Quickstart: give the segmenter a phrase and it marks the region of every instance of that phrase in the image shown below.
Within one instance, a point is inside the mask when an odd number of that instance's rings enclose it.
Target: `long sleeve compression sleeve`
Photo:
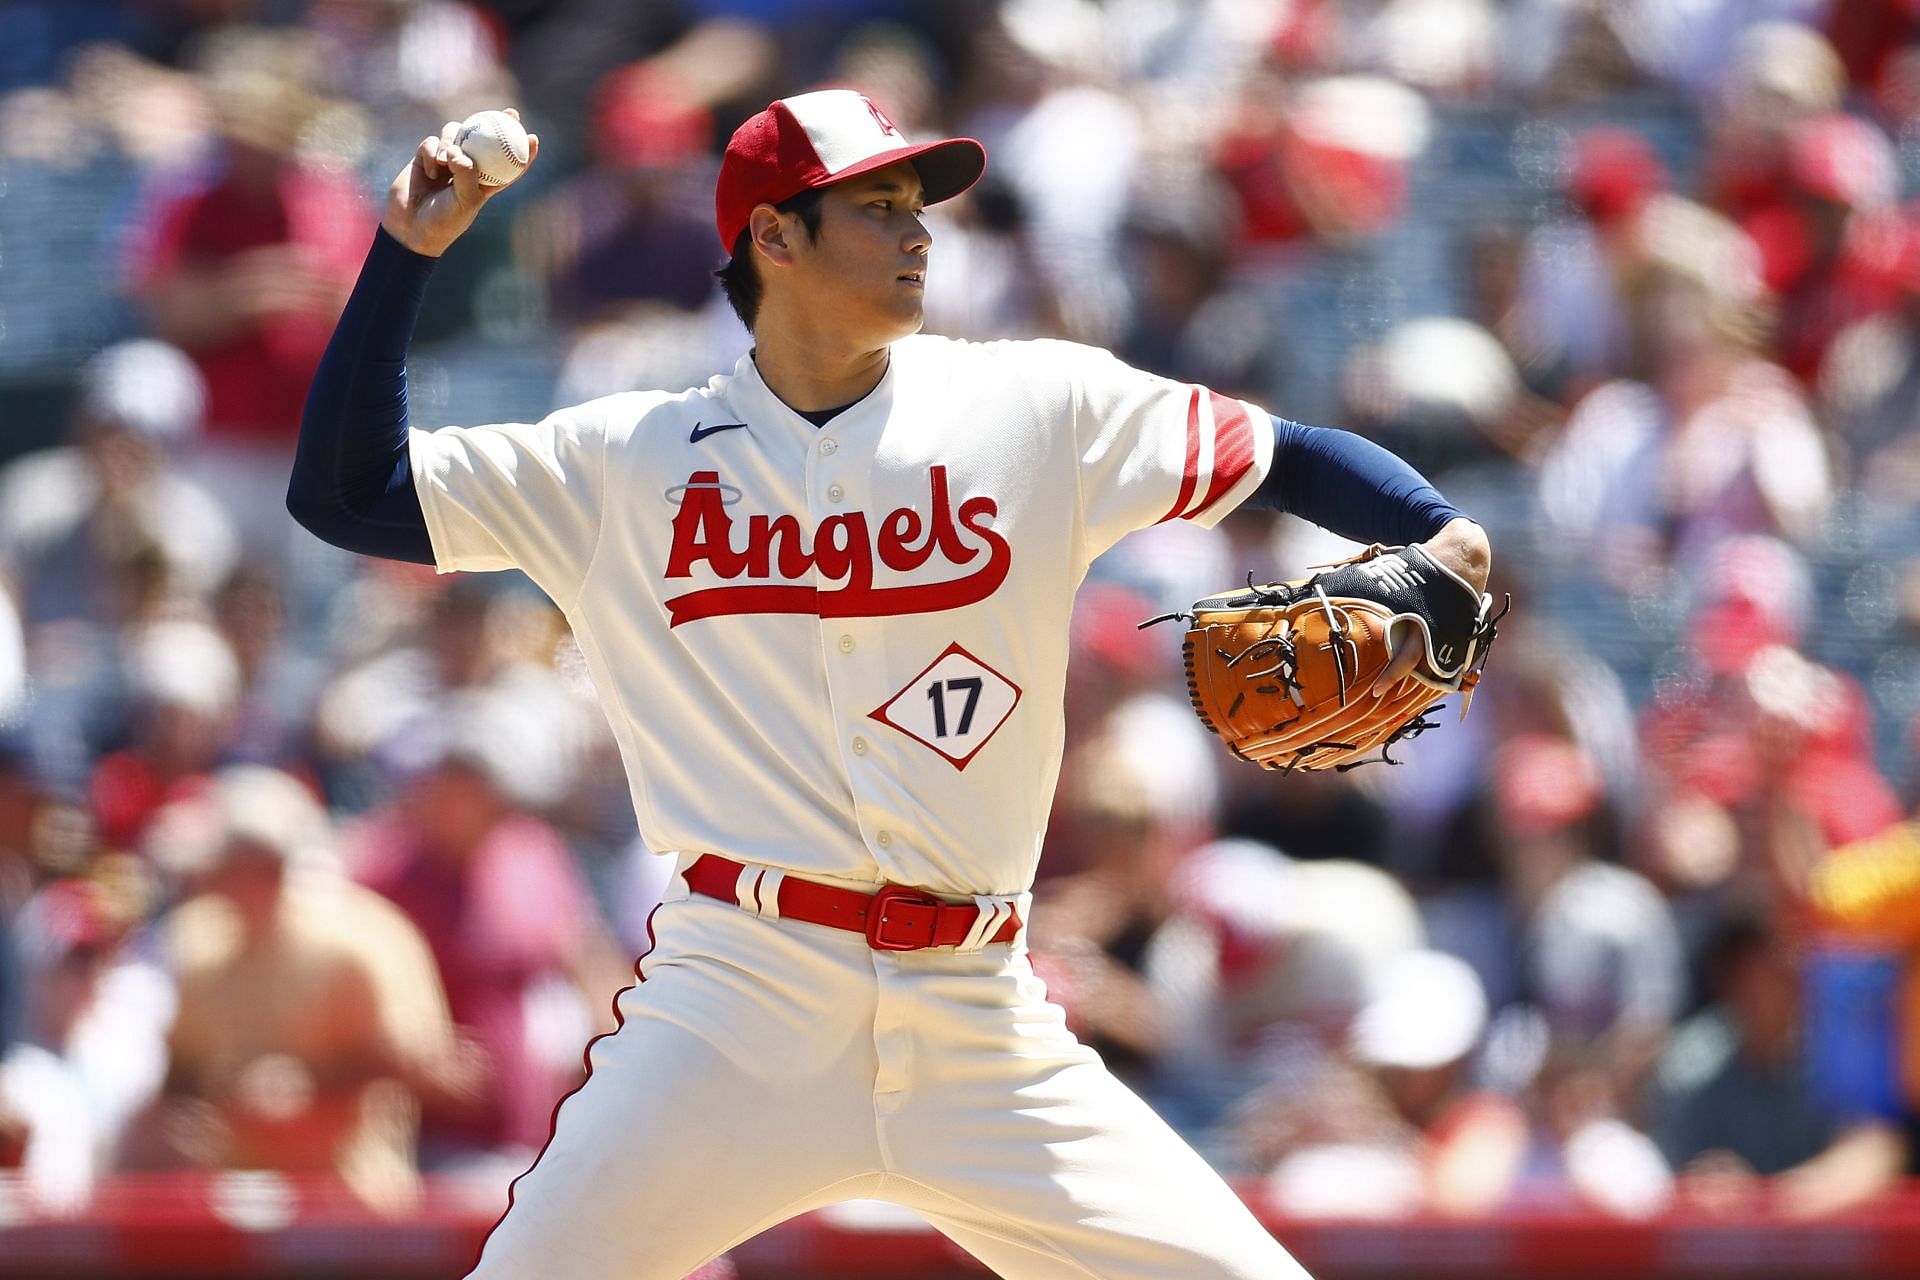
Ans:
[[[362,554],[426,564],[436,561],[409,465],[406,355],[434,259],[409,251],[383,229],[378,231],[356,284],[318,368],[306,402],[287,498],[288,511],[298,523],[328,543]]]
[[[1275,417],[1275,456],[1265,481],[1247,500],[1248,505],[1294,514],[1352,540],[1400,545],[1424,541],[1463,513],[1451,506],[1423,476],[1396,455],[1364,438],[1345,431],[1307,426]]]

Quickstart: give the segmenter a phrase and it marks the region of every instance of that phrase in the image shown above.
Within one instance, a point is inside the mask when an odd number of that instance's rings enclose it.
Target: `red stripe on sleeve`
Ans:
[[[1159,522],[1164,522],[1181,516],[1190,501],[1197,485],[1200,437],[1200,387],[1194,386],[1190,399],[1187,418],[1186,455],[1181,486],[1175,503]]]
[[[1243,403],[1208,390],[1213,410],[1215,436],[1211,486],[1193,515],[1202,514],[1237,484],[1254,462],[1255,452],[1252,421]]]

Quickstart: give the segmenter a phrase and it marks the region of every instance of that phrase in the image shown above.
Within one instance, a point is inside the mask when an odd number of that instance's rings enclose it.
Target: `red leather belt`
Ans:
[[[782,878],[777,891],[777,906],[780,917],[863,934],[872,948],[883,951],[904,951],[957,946],[966,941],[983,913],[975,904],[952,904],[906,886],[888,885],[871,894],[812,882],[789,875]],[[717,855],[704,853],[683,873],[692,892],[738,904],[737,888],[744,865]],[[1015,910],[987,940],[988,944],[1012,942],[1023,924]]]

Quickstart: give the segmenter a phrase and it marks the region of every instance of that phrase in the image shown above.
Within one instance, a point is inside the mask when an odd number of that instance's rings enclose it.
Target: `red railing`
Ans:
[[[144,1280],[148,1277],[450,1280],[463,1274],[498,1210],[496,1188],[480,1193],[459,1182],[433,1182],[420,1204],[400,1218],[372,1214],[331,1186],[258,1175],[214,1177],[144,1175],[116,1177],[101,1186],[89,1210],[73,1217],[49,1217],[29,1210],[17,1181],[0,1177],[0,1279],[21,1280]],[[1855,1213],[1810,1225],[1757,1216],[1668,1215],[1645,1221],[1625,1221],[1566,1209],[1510,1212],[1482,1220],[1290,1221],[1262,1212],[1263,1219],[1320,1280],[1675,1280],[1681,1277],[1877,1280],[1920,1276],[1920,1186]],[[973,1280],[987,1274],[951,1243],[906,1214],[862,1205],[796,1219],[742,1246],[730,1256],[742,1280]],[[1257,1212],[1265,1208],[1251,1188],[1245,1189]]]

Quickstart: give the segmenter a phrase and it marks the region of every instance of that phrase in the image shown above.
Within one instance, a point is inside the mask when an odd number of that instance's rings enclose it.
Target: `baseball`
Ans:
[[[463,120],[455,143],[474,161],[480,183],[485,186],[502,187],[512,183],[526,170],[531,158],[528,134],[519,121],[502,111],[486,109]]]

